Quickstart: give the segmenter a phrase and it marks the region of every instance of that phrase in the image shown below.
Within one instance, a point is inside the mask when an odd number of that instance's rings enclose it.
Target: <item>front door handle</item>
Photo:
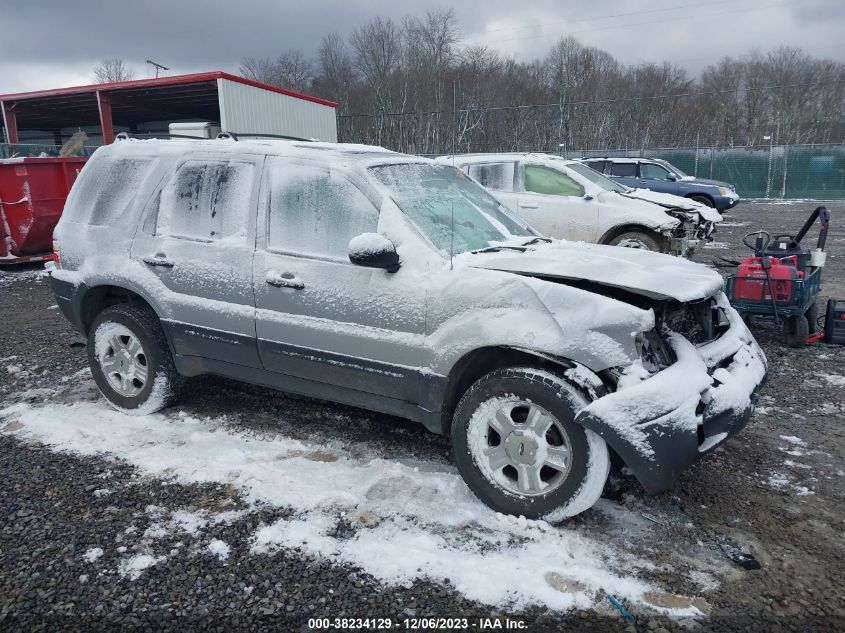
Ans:
[[[173,268],[175,264],[171,261],[166,259],[164,253],[158,253],[152,257],[143,257],[142,260],[146,265],[152,266],[168,268]]]
[[[274,271],[267,272],[265,279],[266,283],[275,287],[285,287],[299,290],[304,289],[305,285],[303,281],[293,274],[288,272],[281,274]]]
[[[539,204],[537,203],[522,202],[517,205],[521,208],[530,209],[535,209],[539,208]]]

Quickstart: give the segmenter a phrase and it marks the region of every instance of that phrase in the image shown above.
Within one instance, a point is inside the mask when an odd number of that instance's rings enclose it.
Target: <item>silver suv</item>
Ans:
[[[469,176],[450,166],[365,146],[229,139],[209,141],[121,141],[97,150],[75,184],[56,232],[58,263],[50,279],[63,314],[88,337],[88,358],[97,384],[108,401],[125,412],[147,414],[175,402],[185,376],[214,374],[410,418],[451,437],[457,467],[474,493],[497,511],[556,520],[588,509],[600,496],[612,459],[629,467],[649,492],[663,491],[696,458],[738,431],[750,417],[756,392],[766,376],[766,361],[750,332],[724,298],[721,276],[702,266],[657,253],[545,239],[505,209]]]

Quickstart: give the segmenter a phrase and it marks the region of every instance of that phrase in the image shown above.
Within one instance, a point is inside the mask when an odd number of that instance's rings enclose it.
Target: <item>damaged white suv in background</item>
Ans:
[[[688,465],[745,426],[766,373],[766,359],[723,293],[721,276],[703,266],[652,252],[549,240],[512,215],[477,183],[453,167],[372,147],[283,141],[229,141],[120,141],[97,150],[76,181],[55,234],[58,260],[50,280],[62,313],[88,338],[87,351],[94,380],[107,400],[121,411],[144,414],[176,402],[184,377],[213,374],[413,419],[451,438],[457,468],[475,495],[499,512],[558,520],[590,508],[599,499],[615,453],[650,493],[665,490]]]
[[[690,257],[700,245],[712,239],[716,224],[723,220],[718,211],[693,200],[642,189],[631,189],[615,182],[578,161],[568,160],[548,154],[524,153],[500,153],[496,154],[471,154],[439,157],[436,161],[458,167],[489,190],[512,211],[545,235],[554,238],[636,248]]]

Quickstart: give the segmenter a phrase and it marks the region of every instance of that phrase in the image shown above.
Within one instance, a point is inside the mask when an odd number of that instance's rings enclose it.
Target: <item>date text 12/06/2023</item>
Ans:
[[[317,630],[390,630],[395,629],[408,630],[524,630],[528,627],[522,620],[506,618],[486,617],[476,618],[454,617],[414,617],[398,620],[394,620],[390,618],[309,618],[307,628]]]

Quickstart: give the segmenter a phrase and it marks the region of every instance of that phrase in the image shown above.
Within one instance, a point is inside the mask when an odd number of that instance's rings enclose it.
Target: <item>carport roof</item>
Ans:
[[[217,80],[224,79],[336,108],[336,103],[316,97],[272,86],[220,71],[214,71],[147,79],[70,87],[0,95],[0,100],[6,108],[13,108],[18,127],[31,129],[46,128],[51,129],[71,126],[100,124],[98,93],[108,94],[114,121],[123,125],[132,125],[141,121],[200,117],[212,120],[219,120],[219,108]]]

